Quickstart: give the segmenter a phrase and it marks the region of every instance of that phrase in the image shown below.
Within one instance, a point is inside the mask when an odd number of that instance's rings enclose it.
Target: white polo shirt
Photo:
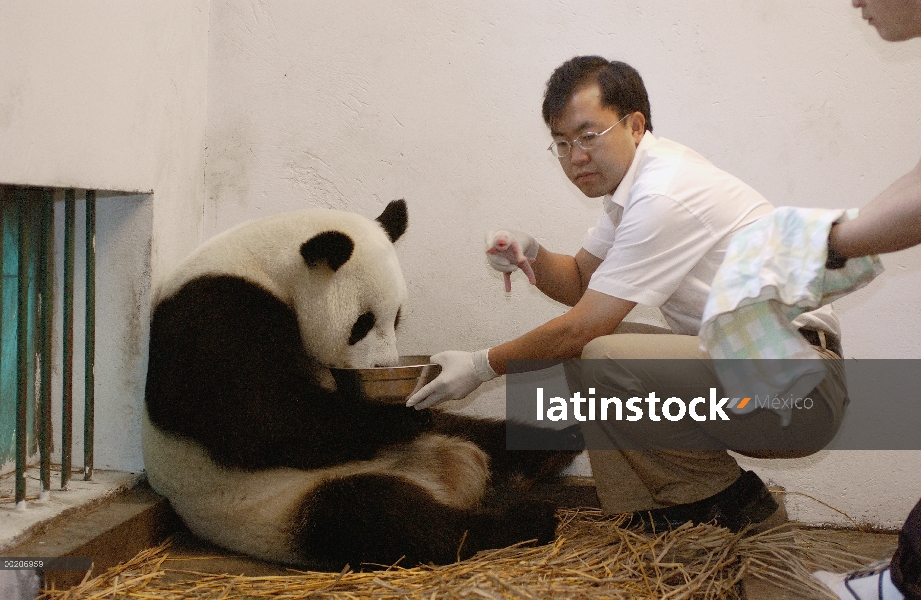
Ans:
[[[603,261],[592,275],[588,288],[605,294],[645,305],[659,307],[674,334],[698,335],[703,310],[716,272],[722,262],[730,240],[736,232],[773,210],[773,206],[759,193],[737,178],[719,169],[702,156],[687,147],[646,132],[629,169],[615,192],[604,199],[604,213],[585,238],[582,248]],[[821,329],[840,336],[837,318],[829,308],[804,314],[795,323]]]

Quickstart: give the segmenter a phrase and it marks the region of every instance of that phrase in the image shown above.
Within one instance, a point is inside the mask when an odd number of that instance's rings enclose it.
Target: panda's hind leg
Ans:
[[[554,538],[557,522],[553,505],[540,502],[521,502],[493,510],[453,508],[438,502],[424,489],[396,476],[376,474],[362,474],[328,481],[313,490],[303,501],[293,533],[298,550],[312,563],[331,570],[340,570],[346,563],[357,571],[363,564],[385,567],[398,562],[405,567],[420,564],[448,564],[471,556],[482,549],[504,547],[531,539],[543,545]]]

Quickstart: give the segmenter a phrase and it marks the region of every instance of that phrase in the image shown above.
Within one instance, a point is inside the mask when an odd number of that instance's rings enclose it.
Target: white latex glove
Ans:
[[[428,408],[445,401],[463,398],[476,389],[480,384],[497,376],[489,364],[488,359],[488,348],[473,353],[461,351],[447,351],[436,354],[431,357],[432,362],[441,365],[442,371],[435,379],[410,396],[406,402],[406,407],[414,407],[418,410]]]
[[[496,270],[504,273],[506,293],[511,291],[511,273],[520,268],[528,278],[529,283],[535,286],[536,280],[531,265],[537,257],[539,245],[532,236],[524,232],[512,230],[496,230],[486,233],[486,249],[487,259],[491,267]]]

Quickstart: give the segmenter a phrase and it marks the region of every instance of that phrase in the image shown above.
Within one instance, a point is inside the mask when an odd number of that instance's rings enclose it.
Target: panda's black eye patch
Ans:
[[[369,312],[366,312],[358,317],[352,328],[348,343],[349,345],[353,345],[362,340],[369,333],[376,323],[376,319],[373,313]]]

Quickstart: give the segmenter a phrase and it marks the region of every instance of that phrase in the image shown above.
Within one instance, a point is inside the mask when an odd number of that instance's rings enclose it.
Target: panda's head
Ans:
[[[375,220],[342,210],[311,209],[286,213],[249,221],[213,237],[193,252],[157,290],[155,303],[167,298],[196,278],[221,275],[240,278],[263,288],[294,311],[304,347],[312,362],[334,367],[365,367],[393,365],[398,359],[395,330],[407,297],[406,286],[393,245],[407,228],[407,209],[403,199],[390,202]]]
[[[339,221],[335,226],[312,235],[300,245],[299,253],[302,260],[303,278],[295,277],[291,296],[305,345],[310,355],[323,365],[333,367],[362,367],[395,365],[398,358],[395,333],[407,298],[406,285],[392,244],[405,232],[407,225],[407,210],[404,200],[395,200],[373,221],[348,213],[340,213]]]

